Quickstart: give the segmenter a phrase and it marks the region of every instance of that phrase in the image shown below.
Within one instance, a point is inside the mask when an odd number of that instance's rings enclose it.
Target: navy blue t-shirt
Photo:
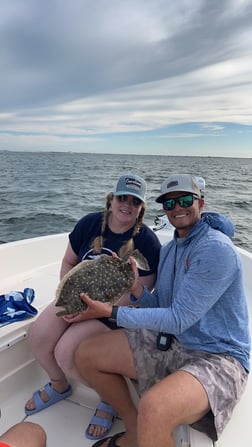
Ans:
[[[98,256],[102,253],[110,255],[114,252],[118,254],[119,250],[132,236],[134,228],[133,228],[122,234],[113,233],[107,226],[103,236],[103,242],[102,252],[98,255],[91,247],[95,238],[101,234],[101,229],[103,214],[102,212],[98,212],[94,213],[91,213],[81,218],[77,223],[72,231],[69,235],[69,240],[72,248],[78,257],[78,263],[87,259],[91,260]],[[139,270],[140,277],[156,273],[159,260],[159,254],[161,245],[159,239],[151,229],[146,225],[142,224],[140,231],[134,238],[134,248],[139,250],[148,261],[150,267],[150,271]]]

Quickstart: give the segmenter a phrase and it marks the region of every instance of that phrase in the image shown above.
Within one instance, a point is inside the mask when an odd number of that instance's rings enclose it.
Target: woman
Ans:
[[[93,259],[103,253],[111,255],[113,251],[121,257],[130,254],[134,249],[138,249],[148,261],[150,266],[150,271],[139,271],[141,282],[151,290],[155,284],[157,267],[159,259],[160,243],[157,237],[143,222],[145,208],[146,182],[139,176],[132,174],[128,174],[120,177],[113,191],[108,193],[104,212],[91,213],[80,219],[69,236],[69,242],[61,264],[60,279],[78,263],[87,260]],[[67,379],[72,378],[82,382],[82,380],[74,365],[74,353],[81,341],[95,334],[107,332],[118,327],[106,319],[83,321],[81,314],[62,317],[56,317],[55,301],[43,311],[31,327],[29,339],[33,353],[50,378],[50,382],[40,391],[36,391],[26,405],[25,410],[27,415],[35,413],[71,395],[72,389]],[[116,415],[112,407],[101,401],[86,431],[86,436],[90,439],[99,439],[108,434]],[[120,305],[130,304],[129,293],[120,298]]]

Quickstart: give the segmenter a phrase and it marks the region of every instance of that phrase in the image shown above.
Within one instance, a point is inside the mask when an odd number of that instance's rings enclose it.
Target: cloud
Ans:
[[[252,60],[252,6],[250,1],[242,0],[179,0],[175,3],[164,0],[96,0],[74,0],[70,3],[66,0],[22,0],[3,0],[1,4],[0,29],[0,49],[1,61],[0,84],[0,115],[1,147],[21,135],[23,140],[30,138],[30,145],[41,141],[52,146],[67,139],[66,145],[93,138],[102,142],[104,135],[131,132],[148,132],[176,124],[195,122],[204,123],[212,130],[221,130],[222,123],[232,123],[251,126]]]

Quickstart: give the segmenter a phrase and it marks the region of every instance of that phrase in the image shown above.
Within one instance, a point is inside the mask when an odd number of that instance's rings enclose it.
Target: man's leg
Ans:
[[[205,390],[199,381],[192,375],[184,371],[177,371],[150,388],[141,398],[138,409],[138,423],[137,427],[138,435],[138,447],[152,447],[155,445],[159,447],[175,447],[173,435],[174,429],[180,425],[187,424],[191,424],[202,418],[210,410],[208,399]]]
[[[125,424],[126,434],[118,440],[118,444],[124,447],[137,447],[137,435],[136,431],[137,417],[137,411],[132,401],[127,384],[123,376],[135,379],[137,378],[132,354],[129,346],[127,337],[122,330],[117,330],[106,334],[95,336],[88,340],[81,343],[75,354],[76,365],[82,377],[100,396],[102,400],[110,404],[117,412]]]

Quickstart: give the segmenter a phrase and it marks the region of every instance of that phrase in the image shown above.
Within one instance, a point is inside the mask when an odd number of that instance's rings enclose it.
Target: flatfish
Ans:
[[[110,256],[102,253],[100,256],[93,260],[87,260],[80,263],[74,267],[63,277],[58,286],[56,292],[56,305],[65,308],[55,314],[58,316],[80,313],[86,309],[87,305],[81,300],[80,295],[81,292],[88,294],[91,299],[98,300],[102,302],[109,302],[112,304],[126,292],[129,291],[134,281],[134,275],[133,270],[128,258],[124,259]],[[134,250],[131,256],[136,260],[138,268],[145,270],[150,270],[148,262],[144,256],[138,250]]]

